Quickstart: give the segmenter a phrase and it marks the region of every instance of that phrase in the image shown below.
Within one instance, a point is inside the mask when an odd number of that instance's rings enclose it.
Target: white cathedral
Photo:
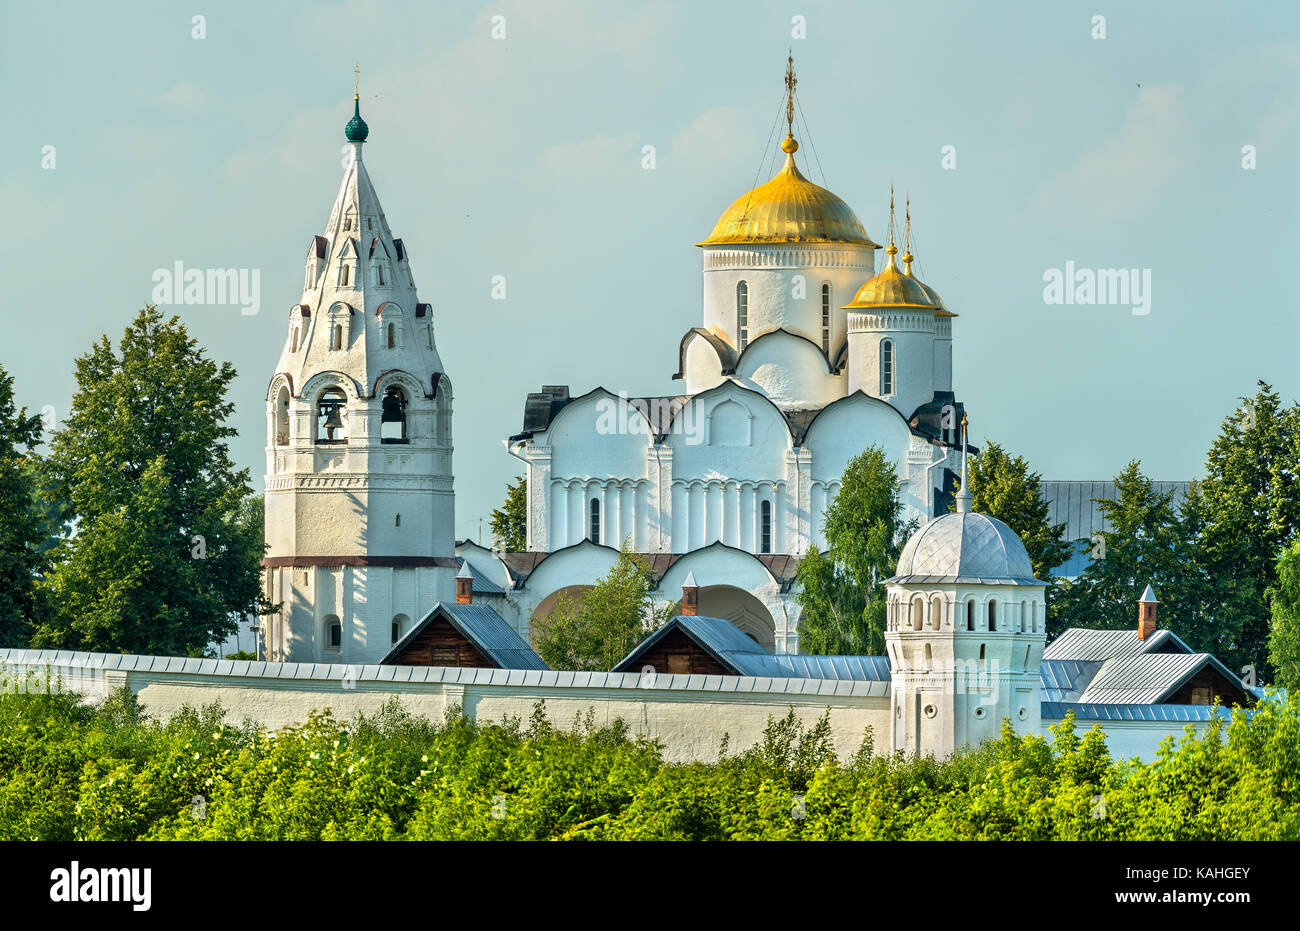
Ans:
[[[883,267],[877,270],[877,245],[848,204],[801,174],[793,131],[794,77],[789,69],[784,163],[774,178],[734,200],[702,243],[704,313],[679,342],[677,393],[632,400],[598,387],[574,397],[566,387],[549,387],[527,397],[522,431],[506,440],[507,450],[523,464],[527,482],[527,552],[503,553],[453,539],[452,388],[436,349],[432,308],[417,297],[407,249],[393,236],[361,158],[368,131],[357,101],[345,133],[353,152],[324,230],[309,241],[302,297],[290,312],[285,344],[267,392],[266,593],[283,608],[261,627],[266,659],[375,662],[439,601],[449,600],[462,560],[474,574],[474,591],[528,640],[533,615],[545,616],[563,593],[579,593],[610,569],[622,544],[645,556],[656,575],[660,602],[675,602],[688,574],[699,580],[700,614],[727,619],[774,653],[797,653],[799,611],[793,577],[798,561],[813,545],[825,547],[822,520],[847,461],[875,443],[897,464],[905,515],[921,523],[951,509],[959,460],[956,425],[964,413],[952,387],[952,311],[914,274],[909,232],[901,257],[894,240],[893,209]]]

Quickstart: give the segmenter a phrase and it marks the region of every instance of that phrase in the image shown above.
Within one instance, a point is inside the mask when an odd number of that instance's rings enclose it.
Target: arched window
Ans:
[[[1031,645],[1027,643],[1025,650],[1024,658],[1021,665],[1021,670],[1022,672],[1027,670],[1029,664],[1031,651]]]
[[[409,443],[407,432],[407,419],[405,413],[408,401],[402,389],[396,386],[391,386],[386,389],[382,402],[381,429],[381,443]]]
[[[589,539],[594,543],[599,544],[601,540],[600,505],[599,499],[593,497],[590,502],[589,507]]]
[[[275,410],[275,445],[280,446],[287,445],[289,441],[289,406],[290,400],[288,387],[283,384],[277,394]]]
[[[931,643],[927,642],[924,646],[924,651],[925,671],[929,671],[932,664],[933,654]]]
[[[880,390],[881,396],[889,396],[894,394],[896,389],[894,344],[892,340],[886,339],[880,343]]]
[[[400,528],[401,524],[401,517],[400,513],[396,513],[395,518],[395,527]]]
[[[324,649],[329,652],[340,652],[342,644],[342,626],[341,621],[336,615],[327,615],[323,622],[324,634]]]
[[[931,626],[936,630],[941,629],[943,619],[944,605],[943,598],[936,596],[932,599],[931,606]]]
[[[299,327],[295,326],[292,331],[291,342],[291,352],[297,352],[299,345],[299,335],[300,331]]]
[[[346,413],[346,396],[342,390],[336,387],[330,387],[323,390],[318,399],[315,437],[316,443],[346,443],[346,423],[344,417]]]
[[[973,599],[968,601],[967,606],[967,631],[974,631],[975,629],[974,619],[975,615],[975,603]]]
[[[924,600],[919,596],[912,601],[911,624],[911,629],[916,630],[921,630],[923,626]]]
[[[386,278],[384,265],[381,263],[376,266],[377,270],[378,286],[381,287],[386,287]]]
[[[1018,632],[1028,632],[1030,628],[1031,615],[1030,614],[1031,609],[1027,600],[1022,600],[1020,614],[1018,621],[1017,628]]]
[[[746,281],[740,281],[737,286],[737,303],[738,341],[739,349],[743,351],[746,347],[748,342],[748,290]]]
[[[396,343],[396,333],[395,324],[389,323],[386,328],[387,340],[387,349],[393,349],[397,348]]]
[[[336,324],[332,327],[331,334],[331,344],[330,348],[333,350],[341,350],[343,347],[343,329],[341,324]]]
[[[823,351],[829,355],[830,350],[831,330],[831,287],[829,283],[823,283],[821,291],[821,311],[822,345]]]
[[[996,601],[991,599],[988,604],[988,631],[997,631],[997,609]]]
[[[410,626],[409,617],[402,612],[393,617],[391,624],[391,642],[395,645],[409,629]]]
[[[350,265],[346,263],[343,263],[340,268],[340,279],[339,283],[341,287],[348,287],[350,284]]]
[[[768,554],[772,552],[772,517],[771,512],[772,506],[770,501],[765,500],[760,503],[760,544],[759,553]]]

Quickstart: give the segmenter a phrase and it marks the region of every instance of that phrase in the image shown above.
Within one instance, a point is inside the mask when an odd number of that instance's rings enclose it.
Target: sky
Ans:
[[[678,340],[701,321],[700,241],[735,197],[773,174],[787,50],[793,50],[805,130],[798,133],[802,171],[849,202],[875,240],[887,239],[889,185],[911,198],[918,271],[954,312],[954,388],[968,406],[973,442],[992,437],[1051,480],[1110,479],[1132,458],[1155,480],[1196,479],[1222,419],[1263,378],[1292,403],[1300,394],[1296,204],[1300,188],[1300,4],[1191,2],[1095,3],[604,2],[596,0],[437,3],[372,0],[365,2],[174,4],[27,3],[7,8],[1,61],[8,141],[0,151],[0,268],[7,294],[0,362],[14,377],[19,403],[64,417],[74,391],[73,362],[104,332],[115,341],[152,294],[154,270],[183,266],[258,270],[261,306],[251,315],[235,304],[170,305],[212,357],[236,364],[234,458],[263,487],[266,390],[300,291],[307,244],[323,228],[342,173],[343,129],[351,113],[355,63],[360,62],[367,165],[393,231],[407,246],[421,300],[433,304],[439,353],[456,388],[454,429],[458,537],[489,540],[486,519],[520,469],[501,442],[520,429],[525,393],[553,383],[639,395],[675,394]],[[1048,303],[1044,276],[1071,269],[1132,269],[1151,282],[1146,314],[1117,304]],[[493,299],[494,277],[505,277],[505,300]]]

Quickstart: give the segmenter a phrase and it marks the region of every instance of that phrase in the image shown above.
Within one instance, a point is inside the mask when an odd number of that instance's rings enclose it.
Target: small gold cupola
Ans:
[[[890,210],[890,240],[886,250],[888,260],[883,270],[862,285],[852,301],[843,309],[860,309],[880,307],[891,307],[939,310],[938,296],[911,275],[910,266],[912,259],[910,251],[904,254],[905,271],[898,268],[895,258],[898,251],[894,241],[894,195],[891,187]]]
[[[958,316],[946,308],[937,292],[918,278],[913,272],[912,267],[914,257],[911,251],[910,212],[910,197],[905,203],[906,230],[905,235],[905,249],[903,257],[904,267],[904,275],[914,280],[926,293],[930,297],[937,308],[936,316],[953,317]]]

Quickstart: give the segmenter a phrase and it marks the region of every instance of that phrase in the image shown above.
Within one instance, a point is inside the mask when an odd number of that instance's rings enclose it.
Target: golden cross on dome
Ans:
[[[355,72],[354,100],[359,100],[359,62],[356,62],[354,70]]]
[[[789,51],[785,81],[787,93],[787,101],[786,106],[788,129],[788,137],[794,136],[792,131],[794,112],[794,95],[797,82],[794,72],[793,65],[792,50]]]

